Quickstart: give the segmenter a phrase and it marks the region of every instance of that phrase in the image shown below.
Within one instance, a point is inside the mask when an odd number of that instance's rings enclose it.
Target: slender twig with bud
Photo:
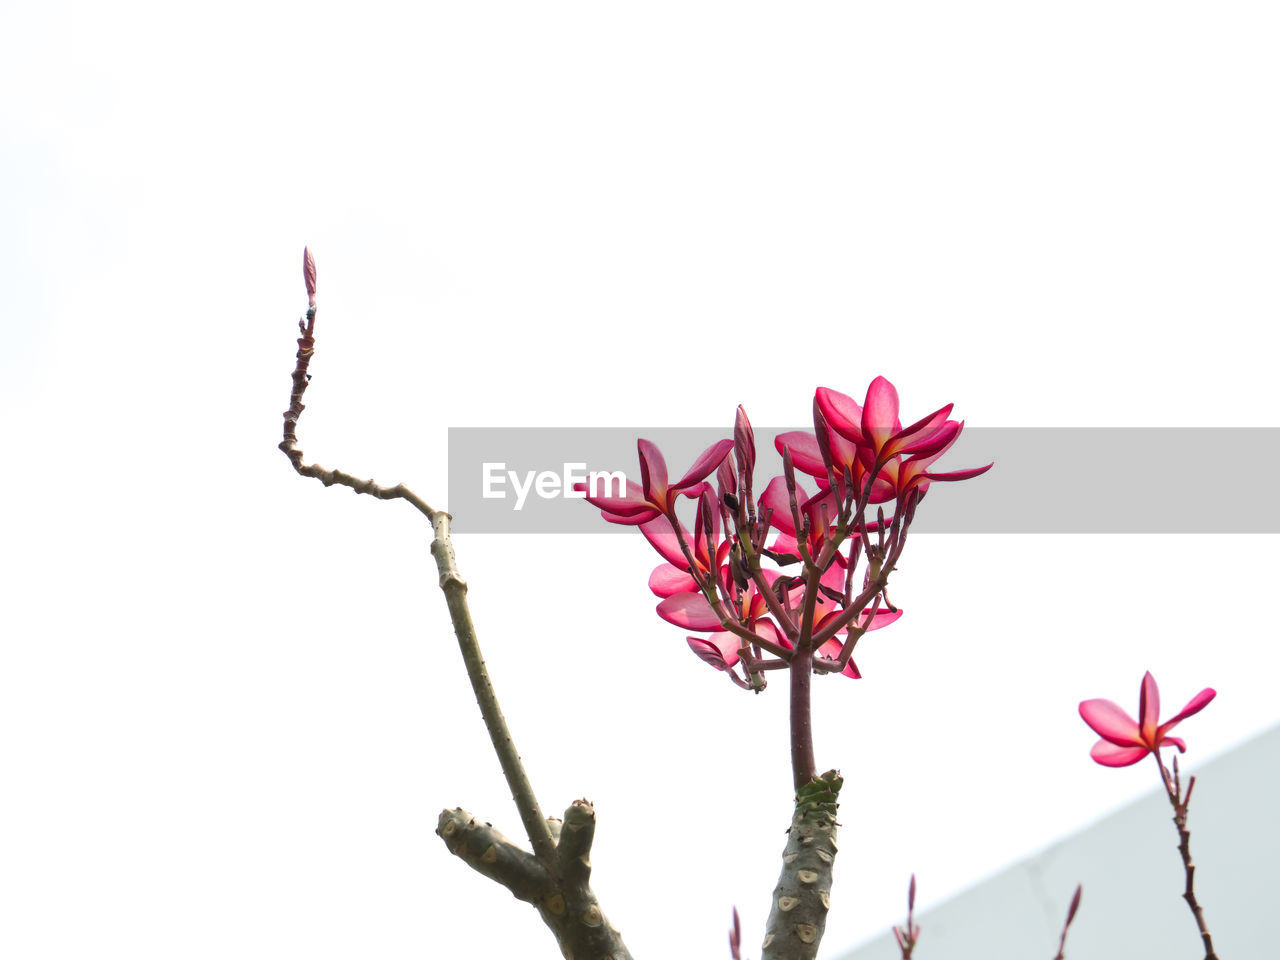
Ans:
[[[518,898],[534,905],[557,939],[564,955],[586,960],[630,960],[619,933],[605,918],[590,887],[590,854],[595,826],[595,812],[588,800],[575,801],[566,811],[563,822],[544,817],[501,711],[482,656],[466,598],[467,585],[458,572],[450,534],[451,515],[428,504],[402,484],[388,488],[337,470],[307,463],[298,442],[297,425],[305,406],[301,401],[310,379],[308,369],[315,351],[316,267],[309,250],[304,249],[303,271],[309,306],[300,328],[290,404],[284,415],[284,437],[279,446],[299,474],[320,480],[325,486],[341,485],[382,500],[402,499],[414,506],[433,526],[431,550],[469,679],[532,849],[532,854],[505,838],[500,832],[460,808],[441,812],[436,831],[451,852],[477,871],[503,885]]]
[[[900,950],[902,960],[910,960],[920,934],[920,927],[914,921],[914,907],[916,891],[916,879],[913,873],[910,879],[908,893],[908,910],[906,922],[903,927],[893,927],[893,933]]]
[[[1082,885],[1078,885],[1071,900],[1060,936],[1058,951],[1054,960],[1064,960],[1066,939],[1071,925],[1079,908],[1082,892]]]
[[[1170,735],[1170,731],[1183,720],[1203,710],[1217,696],[1214,688],[1204,688],[1173,717],[1160,723],[1160,689],[1149,670],[1140,683],[1138,719],[1134,719],[1115,702],[1104,699],[1092,699],[1081,702],[1078,709],[1082,719],[1102,738],[1092,747],[1091,756],[1099,764],[1110,767],[1123,767],[1138,763],[1149,754],[1153,756],[1160,772],[1161,780],[1174,812],[1173,820],[1179,835],[1179,852],[1184,865],[1185,883],[1183,897],[1192,913],[1205,951],[1205,960],[1218,960],[1208,928],[1194,889],[1195,869],[1189,847],[1190,834],[1186,825],[1188,805],[1195,780],[1192,776],[1183,794],[1176,755],[1173,760],[1172,775],[1164,763],[1159,751],[1171,747],[1183,753],[1187,746],[1181,738]]]

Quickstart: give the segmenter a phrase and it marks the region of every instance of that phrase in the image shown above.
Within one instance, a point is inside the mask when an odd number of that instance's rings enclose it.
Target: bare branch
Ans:
[[[1179,836],[1178,850],[1184,865],[1185,883],[1183,897],[1192,913],[1205,951],[1205,960],[1219,960],[1194,889],[1195,868],[1189,846],[1190,832],[1187,826],[1188,805],[1195,782],[1194,776],[1189,779],[1185,795],[1182,790],[1177,758],[1173,759],[1173,773],[1171,777],[1157,751],[1152,754],[1158,763],[1167,795],[1174,812],[1173,820]]]
[[[318,479],[327,486],[338,484],[382,500],[404,499],[428,519],[433,528],[432,553],[470,683],[534,853],[530,853],[511,843],[488,823],[481,823],[461,808],[441,813],[437,830],[450,851],[484,875],[506,887],[518,898],[534,904],[557,938],[565,955],[587,960],[631,960],[617,930],[607,922],[588,884],[590,873],[589,852],[594,833],[594,810],[586,800],[576,802],[567,812],[564,824],[544,818],[499,705],[480,650],[466,598],[467,586],[458,570],[450,535],[451,515],[432,507],[401,483],[388,488],[334,469],[306,463],[296,429],[305,406],[302,400],[310,379],[308,368],[315,351],[315,264],[308,251],[304,253],[304,277],[310,302],[305,321],[301,322],[290,403],[284,415],[283,441],[278,445],[299,475]]]
[[[451,852],[481,874],[507,888],[518,899],[533,904],[555,936],[564,956],[589,960],[632,960],[618,930],[609,923],[588,883],[590,871],[589,854],[594,832],[594,811],[589,802],[580,799],[566,811],[560,844],[566,847],[567,873],[559,871],[561,856],[550,866],[510,842],[489,823],[482,822],[461,808],[441,811],[436,831]]]

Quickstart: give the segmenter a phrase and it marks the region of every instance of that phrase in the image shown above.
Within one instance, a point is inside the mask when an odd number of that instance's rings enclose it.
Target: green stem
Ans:
[[[468,676],[488,732],[535,855],[545,863],[554,857],[555,845],[497,700],[478,642],[466,599],[467,585],[458,572],[449,533],[450,515],[437,510],[432,519],[435,537],[430,548],[439,572],[440,586],[444,593]]]

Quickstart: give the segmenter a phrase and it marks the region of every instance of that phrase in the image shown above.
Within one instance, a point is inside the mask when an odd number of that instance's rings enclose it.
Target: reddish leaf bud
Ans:
[[[734,428],[734,446],[739,472],[749,490],[754,468],[756,453],[753,430],[743,406],[739,405],[737,409]]]
[[[1073,921],[1078,909],[1080,903],[1082,892],[1082,885],[1078,885],[1071,901],[1066,920],[1066,925],[1070,925]]]
[[[721,498],[734,495],[737,491],[737,476],[730,458],[726,456],[717,469],[717,482]]]
[[[813,417],[815,433],[815,437],[823,463],[826,469],[828,481],[833,487],[836,483],[836,475],[834,459],[830,444],[830,436],[827,422],[815,397],[813,405]]]
[[[306,287],[309,305],[315,306],[316,284],[316,268],[314,259],[307,247],[304,247],[304,257],[303,264],[304,282]]]

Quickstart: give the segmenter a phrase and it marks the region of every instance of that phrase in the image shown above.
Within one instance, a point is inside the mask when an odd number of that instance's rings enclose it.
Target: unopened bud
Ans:
[[[749,585],[749,576],[743,560],[741,548],[738,543],[734,543],[731,549],[729,557],[729,566],[732,579],[739,589],[746,590]]]
[[[1070,925],[1074,919],[1080,903],[1082,892],[1082,885],[1078,885],[1072,898],[1066,920],[1066,924]]]
[[[307,247],[304,247],[304,258],[303,265],[304,281],[308,297],[309,306],[315,306],[316,284],[316,268],[314,259]]]

